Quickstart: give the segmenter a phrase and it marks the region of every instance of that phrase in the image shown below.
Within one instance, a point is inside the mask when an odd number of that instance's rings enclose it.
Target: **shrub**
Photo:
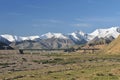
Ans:
[[[104,76],[104,74],[102,73],[96,73],[97,76]]]
[[[114,74],[112,73],[107,74],[110,76],[114,76]]]

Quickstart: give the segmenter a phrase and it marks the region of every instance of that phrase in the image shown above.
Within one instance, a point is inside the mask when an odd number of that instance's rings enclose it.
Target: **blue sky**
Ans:
[[[84,32],[89,33],[93,31],[98,28],[106,28],[114,26],[120,26],[120,0],[0,0],[0,34],[9,34],[21,36],[40,35],[45,33],[48,32],[56,32],[69,33],[75,31],[80,30]]]

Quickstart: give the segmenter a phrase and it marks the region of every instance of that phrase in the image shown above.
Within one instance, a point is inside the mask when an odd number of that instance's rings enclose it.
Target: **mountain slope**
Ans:
[[[29,40],[15,43],[12,43],[11,46],[15,48],[22,48],[20,49],[24,48],[28,49],[26,48],[31,49],[53,49],[64,48],[74,45],[74,44],[71,40],[67,39],[63,39],[53,38],[49,38],[51,39],[46,39],[37,41],[33,41]]]
[[[74,42],[76,44],[85,44],[87,41],[87,34],[81,31],[75,31],[75,32],[68,34],[68,38]]]
[[[11,43],[6,39],[1,36],[0,37],[0,49],[14,49],[8,45]]]
[[[0,42],[5,44],[8,45],[11,43],[11,42],[4,38],[5,37],[0,36]]]
[[[103,37],[100,38],[96,37],[87,43],[89,45],[100,45],[105,44],[103,45],[108,44],[111,42],[115,39],[113,36],[108,37],[102,38]]]
[[[120,54],[120,36],[114,40],[104,49],[104,53],[111,54]]]
[[[6,49],[10,49],[8,50],[13,49],[12,47],[2,42],[0,42],[0,50]]]

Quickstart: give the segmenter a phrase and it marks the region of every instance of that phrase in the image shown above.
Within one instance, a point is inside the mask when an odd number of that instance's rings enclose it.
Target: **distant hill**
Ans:
[[[112,54],[120,54],[120,36],[117,36],[119,37],[114,40],[106,47],[105,48],[103,51],[105,52],[103,53]]]

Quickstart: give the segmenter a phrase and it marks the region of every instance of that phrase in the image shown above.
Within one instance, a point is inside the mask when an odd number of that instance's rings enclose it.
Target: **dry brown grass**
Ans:
[[[104,47],[103,52],[109,54],[120,54],[120,35],[118,38],[111,42],[108,46]]]
[[[120,72],[120,58],[119,60],[120,55],[109,55],[103,54],[105,55],[97,54],[82,54],[74,52],[75,53],[55,53],[31,54],[4,54],[0,54],[0,79],[3,80],[119,80],[120,76],[119,74]]]

